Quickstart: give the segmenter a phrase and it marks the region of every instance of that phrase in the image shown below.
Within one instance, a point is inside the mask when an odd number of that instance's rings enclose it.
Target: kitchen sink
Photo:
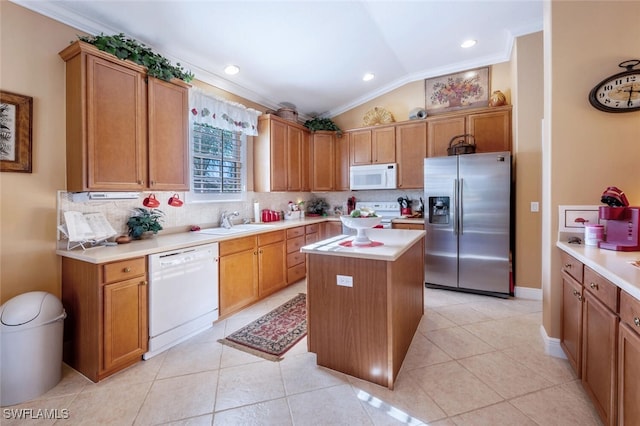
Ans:
[[[240,225],[235,225],[230,228],[226,228],[222,227],[214,228],[203,229],[198,232],[211,235],[230,235],[242,233],[246,233],[261,230],[268,228],[274,227],[276,225],[260,224],[238,224]]]

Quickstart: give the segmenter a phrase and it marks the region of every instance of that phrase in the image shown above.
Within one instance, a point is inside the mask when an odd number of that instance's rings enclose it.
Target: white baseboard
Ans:
[[[545,351],[548,355],[553,356],[559,358],[565,359],[567,358],[564,352],[561,347],[560,343],[560,339],[554,338],[550,338],[547,334],[545,328],[541,324],[540,329],[541,336],[544,342]]]
[[[537,300],[542,300],[542,289],[531,288],[529,287],[515,286],[515,297],[517,298]]]

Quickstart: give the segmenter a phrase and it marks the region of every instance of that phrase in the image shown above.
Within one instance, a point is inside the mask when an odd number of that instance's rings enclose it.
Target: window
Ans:
[[[197,123],[193,122],[191,143],[192,157],[192,175],[190,199],[194,201],[235,201],[242,200],[244,194],[246,179],[246,137],[238,132],[220,129],[205,123]]]

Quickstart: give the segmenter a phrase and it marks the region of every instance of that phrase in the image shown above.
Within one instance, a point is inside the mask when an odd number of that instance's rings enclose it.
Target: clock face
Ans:
[[[640,110],[640,71],[634,71],[617,74],[603,81],[594,87],[589,96],[589,100],[594,107],[600,110],[608,112],[624,112]]]

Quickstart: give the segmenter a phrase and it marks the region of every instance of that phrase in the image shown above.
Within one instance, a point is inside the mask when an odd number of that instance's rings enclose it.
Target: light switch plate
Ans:
[[[337,286],[353,287],[353,276],[337,275]]]

